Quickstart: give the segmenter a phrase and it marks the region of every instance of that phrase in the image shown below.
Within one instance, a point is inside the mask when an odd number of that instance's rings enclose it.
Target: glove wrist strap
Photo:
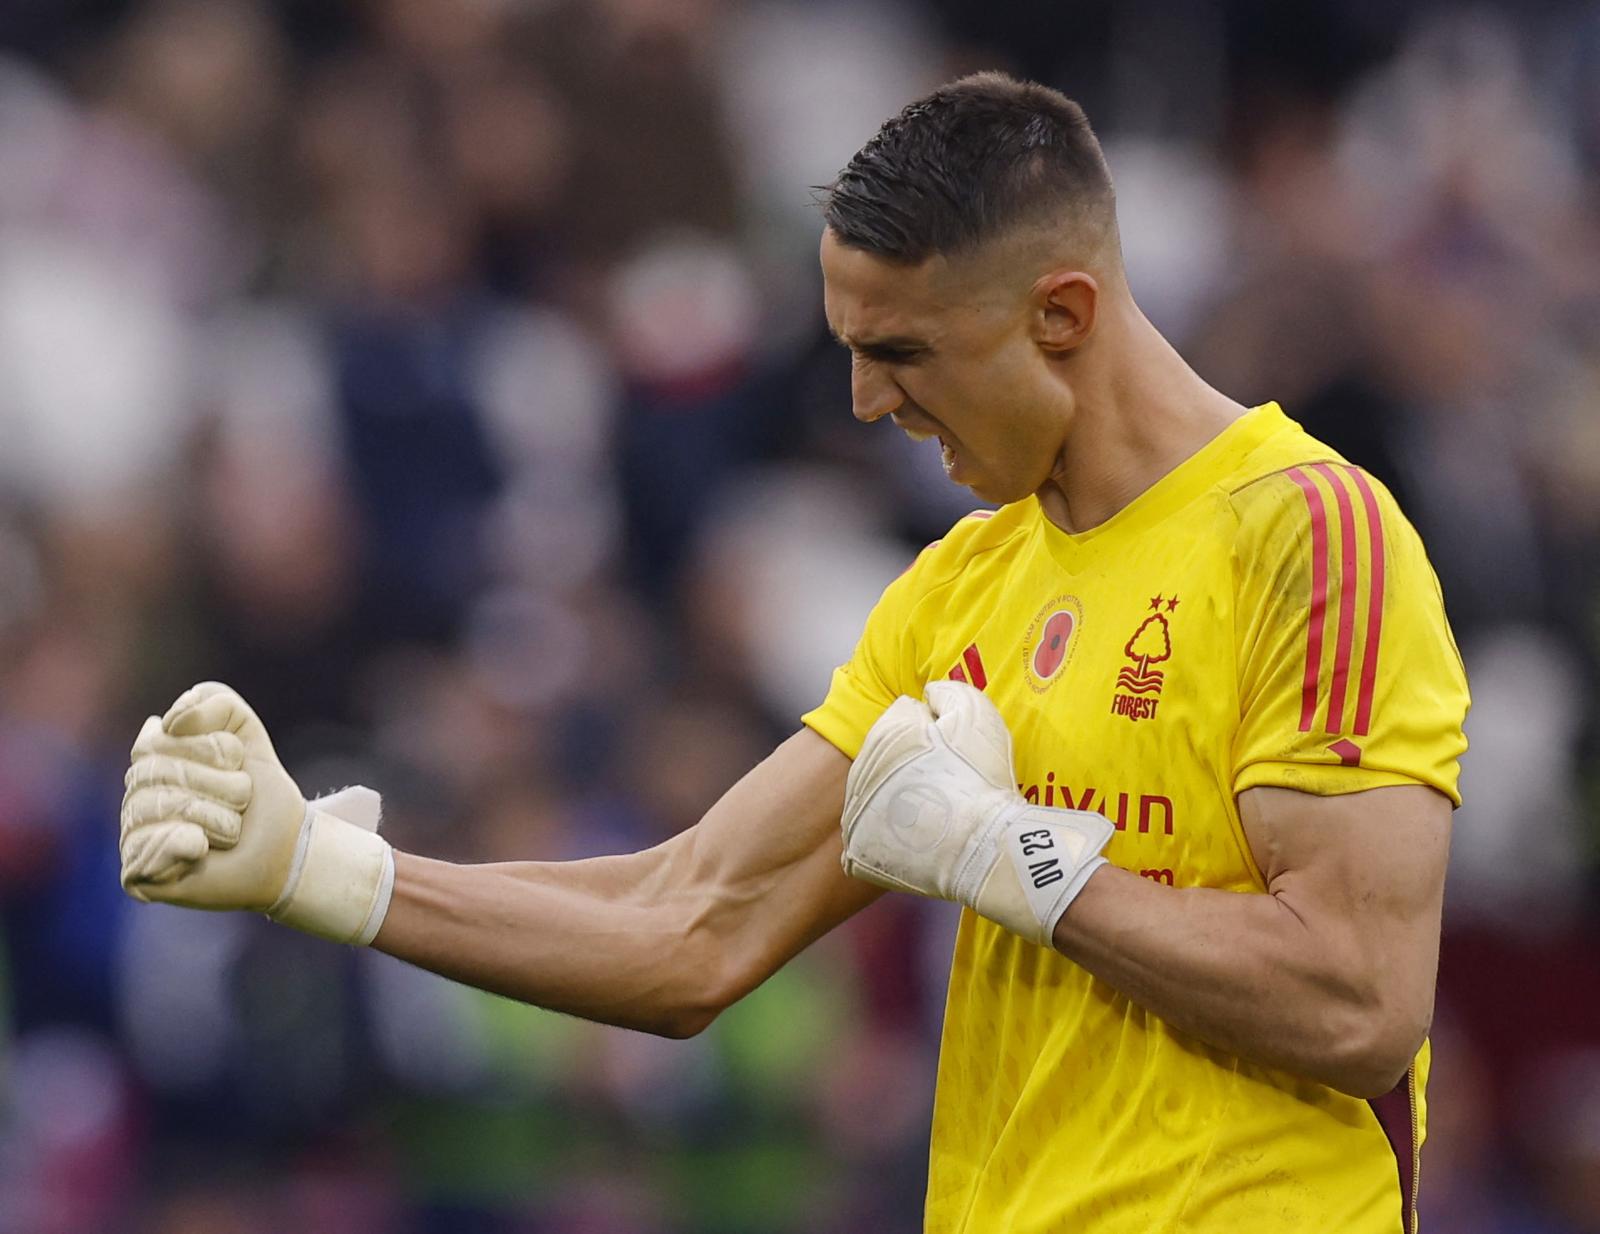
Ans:
[[[1052,946],[1055,925],[1092,874],[1106,860],[1100,853],[1115,831],[1111,823],[1098,813],[1025,804],[1019,800],[1003,812],[1000,843],[1005,852],[1002,861],[1009,866],[1032,928],[1016,931],[1044,946]],[[1016,908],[1009,908],[1005,916],[1016,917]],[[1001,903],[1012,897],[1002,892]]]
[[[394,868],[392,847],[375,832],[375,817],[370,828],[325,809],[346,795],[342,793],[330,798],[308,802],[295,856],[283,891],[267,913],[273,920],[333,941],[363,946],[372,942],[382,924],[392,895]],[[363,789],[373,799],[375,812],[376,793]]]

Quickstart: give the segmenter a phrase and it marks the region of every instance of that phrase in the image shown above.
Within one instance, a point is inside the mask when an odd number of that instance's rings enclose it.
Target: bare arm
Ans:
[[[1060,920],[1054,934],[1055,947],[1113,987],[1184,1032],[1252,1061],[1306,1075],[1353,1095],[1372,1098],[1393,1088],[1409,1065],[1431,1022],[1450,819],[1449,800],[1425,787],[1392,787],[1327,799],[1270,787],[1250,790],[1240,796],[1241,818],[1270,895],[1246,895],[1201,888],[1173,889],[1109,865],[1098,870]]]
[[[396,853],[393,901],[373,945],[397,957],[460,981],[559,1011],[670,1036],[690,1036],[812,942],[882,893],[841,873],[840,819],[849,760],[815,733],[801,729],[733,786],[696,826],[646,852],[568,863],[517,863],[465,866]]]

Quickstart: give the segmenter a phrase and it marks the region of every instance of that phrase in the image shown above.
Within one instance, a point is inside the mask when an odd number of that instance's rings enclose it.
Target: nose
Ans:
[[[855,418],[864,423],[874,422],[898,410],[906,401],[906,395],[882,366],[870,361],[857,361],[852,371],[852,408]]]

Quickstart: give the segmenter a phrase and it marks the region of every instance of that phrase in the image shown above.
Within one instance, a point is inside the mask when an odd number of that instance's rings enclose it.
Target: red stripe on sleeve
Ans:
[[[975,643],[968,646],[963,653],[963,657],[970,679],[971,684],[981,691],[986,689],[987,681],[985,670],[977,647]]]
[[[1357,592],[1356,558],[1357,544],[1353,506],[1348,488],[1329,464],[1317,463],[1312,466],[1327,480],[1335,495],[1340,520],[1340,589],[1335,666],[1332,674],[1326,731],[1334,735],[1344,731],[1344,712],[1352,663]]]
[[[949,680],[965,683],[967,682],[967,677],[961,664],[957,664],[949,672],[948,676]]]
[[[1312,589],[1308,628],[1307,660],[1303,682],[1300,731],[1310,731],[1314,719],[1321,665],[1327,598],[1328,566],[1328,544],[1325,503],[1314,481],[1299,468],[1290,468],[1286,473],[1301,489],[1306,499],[1310,515],[1312,539]]]
[[[1354,733],[1363,737],[1369,733],[1374,699],[1379,648],[1382,628],[1385,585],[1385,547],[1380,512],[1375,496],[1366,476],[1360,469],[1352,467],[1347,471],[1360,492],[1366,515],[1371,565],[1371,575],[1366,633]]]

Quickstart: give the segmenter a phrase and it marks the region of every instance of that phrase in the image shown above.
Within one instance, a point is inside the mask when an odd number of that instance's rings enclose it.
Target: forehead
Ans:
[[[871,253],[841,244],[829,229],[824,229],[819,252],[824,282],[824,310],[832,331],[843,337],[896,334],[932,334],[941,329],[953,300],[947,263],[937,256],[914,266],[891,262]]]

